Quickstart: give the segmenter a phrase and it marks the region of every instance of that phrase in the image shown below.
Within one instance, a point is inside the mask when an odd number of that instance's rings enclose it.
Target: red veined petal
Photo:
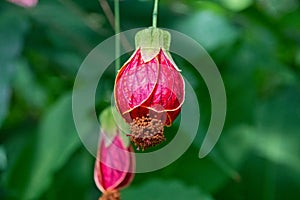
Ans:
[[[141,55],[140,50],[137,50],[135,54],[121,69],[117,76],[115,86],[115,94],[116,104],[121,114],[123,114],[139,106],[149,98],[153,91],[155,87],[158,78],[159,70],[159,65],[157,57],[147,63],[143,62]]]
[[[123,182],[127,175],[129,169],[131,165],[131,159],[130,153],[124,145],[120,136],[116,135],[113,141],[107,148],[105,145],[105,137],[103,133],[102,134],[100,145],[97,156],[94,172],[94,177],[97,187],[103,192],[108,190],[112,190],[117,189],[122,182]]]

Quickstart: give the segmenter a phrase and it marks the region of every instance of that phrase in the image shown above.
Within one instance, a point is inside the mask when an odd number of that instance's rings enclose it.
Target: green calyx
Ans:
[[[136,49],[140,48],[142,57],[145,62],[147,62],[151,60],[159,53],[160,49],[161,49],[167,52],[170,49],[171,37],[170,33],[161,29],[153,27],[151,27],[140,31],[136,33],[135,39]]]
[[[100,125],[101,125],[101,129],[104,133],[108,139],[106,140],[105,141],[105,145],[108,146],[112,143],[113,139],[118,135],[118,132],[122,140],[124,145],[127,147],[129,146],[130,142],[127,136],[126,136],[130,131],[128,124],[125,122],[118,112],[115,107],[109,107],[104,110],[101,113],[99,117]]]

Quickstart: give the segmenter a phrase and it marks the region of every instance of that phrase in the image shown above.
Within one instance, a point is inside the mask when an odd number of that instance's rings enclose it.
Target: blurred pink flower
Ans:
[[[36,5],[38,2],[38,0],[7,0],[10,2],[23,7],[32,7],[36,6]]]
[[[129,185],[133,179],[134,175],[132,172],[135,166],[135,157],[130,153],[134,151],[131,146],[132,145],[126,146],[120,136],[119,130],[117,130],[117,133],[112,142],[108,145],[106,144],[108,139],[103,130],[101,130],[101,139],[100,144],[97,155],[97,159],[95,164],[94,175],[94,179],[96,184],[99,189],[103,194],[101,200],[110,199],[120,199],[119,190]]]

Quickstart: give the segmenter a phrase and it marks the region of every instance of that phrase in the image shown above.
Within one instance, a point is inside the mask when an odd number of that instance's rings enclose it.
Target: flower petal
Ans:
[[[131,165],[130,163],[132,159],[130,153],[127,149],[123,144],[120,136],[118,135],[114,138],[113,142],[108,148],[105,144],[105,136],[102,132],[102,135],[100,145],[95,166],[94,174],[94,178],[97,186],[102,192],[109,190],[117,189],[122,182],[123,182],[127,175],[129,168]]]
[[[138,50],[131,60],[124,65],[118,74],[116,79],[115,88],[115,94],[116,104],[119,110],[123,114],[129,112],[135,108],[143,104],[151,95],[156,85],[158,79],[159,71],[159,66],[158,59],[154,59],[147,63],[142,60],[140,50]]]
[[[178,110],[172,111],[167,112],[167,119],[165,123],[166,126],[171,126],[173,122],[177,117],[180,113],[181,112],[181,108],[176,109]]]
[[[130,158],[130,164],[129,169],[125,177],[122,182],[117,186],[119,187],[115,189],[121,189],[128,186],[132,181],[134,177],[135,174],[133,173],[135,168],[135,158],[133,154],[131,154],[132,156]],[[133,148],[131,147],[133,146],[129,146],[128,151],[130,152],[134,152]]]
[[[180,73],[176,69],[173,65],[171,61],[167,57],[161,49],[159,56],[159,61],[160,65],[159,70],[159,75],[157,84],[152,94],[148,99],[142,106],[147,107],[153,109],[158,112],[167,111],[171,111],[178,110],[184,102],[184,81]]]

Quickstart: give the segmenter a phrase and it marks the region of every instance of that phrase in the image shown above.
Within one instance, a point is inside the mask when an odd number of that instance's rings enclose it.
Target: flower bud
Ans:
[[[129,185],[134,177],[133,171],[135,166],[135,159],[132,155],[133,150],[130,144],[126,141],[127,137],[122,137],[122,133],[115,122],[112,112],[112,108],[108,108],[101,113],[100,119],[101,127],[99,145],[94,171],[94,179],[96,184],[99,189],[103,194],[102,198],[103,200],[108,199],[116,200],[120,198],[119,190]]]
[[[184,81],[177,66],[172,59],[169,52],[170,42],[170,34],[166,31],[152,27],[141,31],[136,34],[136,46],[137,50],[133,53],[132,57],[125,63],[118,73],[115,82],[114,94],[117,108],[122,116],[130,126],[131,134],[129,134],[131,140],[138,148],[145,149],[158,144],[165,140],[164,131],[164,126],[170,126],[179,114],[184,100],[185,89],[184,88]]]

